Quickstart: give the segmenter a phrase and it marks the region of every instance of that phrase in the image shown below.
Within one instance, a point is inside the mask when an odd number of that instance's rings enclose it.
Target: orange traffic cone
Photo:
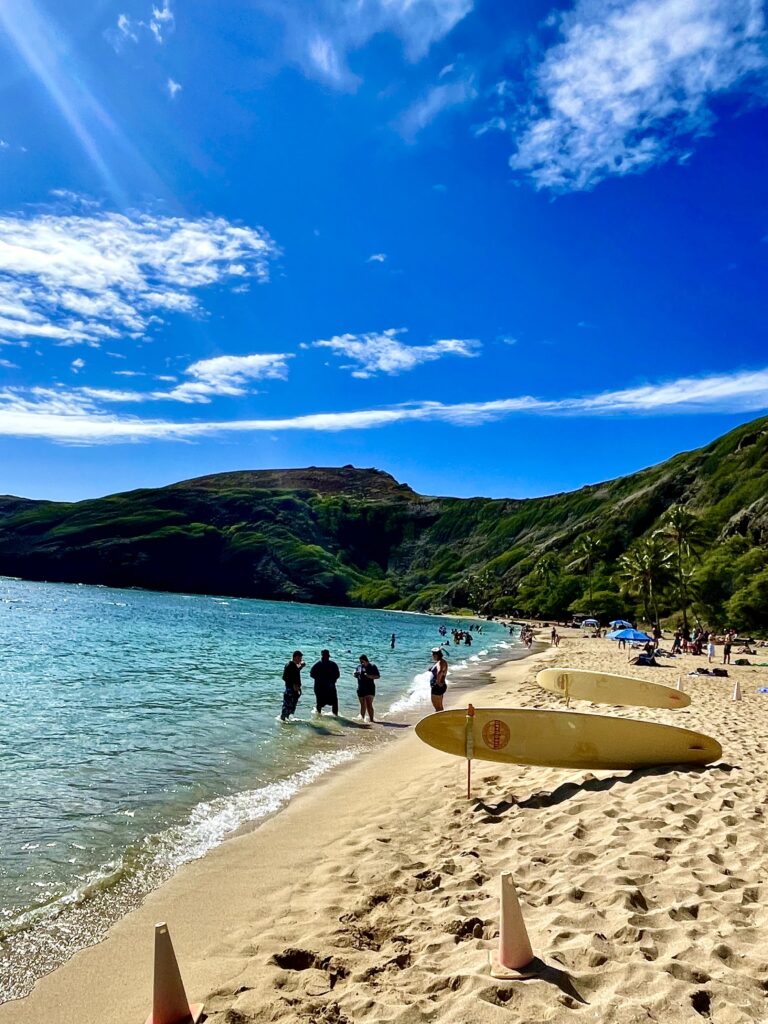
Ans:
[[[733,687],[732,698],[733,701],[740,701],[743,699],[740,684],[737,680]]]
[[[198,1024],[203,1012],[203,1004],[190,1004],[187,999],[167,925],[159,922],[155,927],[153,1002],[152,1012],[147,1019],[146,1024]]]
[[[490,956],[491,975],[497,979],[511,980],[530,977],[537,973],[539,964],[534,956],[523,918],[511,872],[503,872],[501,876],[500,931],[498,952],[492,952]]]

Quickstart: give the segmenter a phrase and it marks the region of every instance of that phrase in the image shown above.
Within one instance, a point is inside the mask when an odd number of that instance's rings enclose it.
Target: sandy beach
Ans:
[[[693,703],[679,712],[573,705],[571,709],[675,724],[709,733],[723,744],[723,761],[704,769],[595,773],[475,763],[473,799],[465,800],[465,764],[424,746],[412,733],[308,788],[272,819],[186,866],[113,929],[102,943],[83,951],[39,984],[29,998],[0,1006],[0,1024],[141,1024],[150,1010],[153,924],[168,921],[190,999],[204,1000],[211,1024],[281,1021],[302,1024],[541,1021],[675,1022],[708,1020],[730,1024],[768,1019],[768,912],[766,908],[768,785],[765,772],[768,697],[755,691],[768,683],[768,668],[730,667],[728,680],[686,675],[707,660],[686,655],[658,668],[628,668],[626,654],[607,641],[566,636],[560,647],[502,667],[474,700],[481,706],[557,708],[563,703],[534,685],[536,671],[554,664],[619,672],[673,685],[681,674]],[[511,983],[494,981],[487,971],[487,954],[498,934],[498,876],[502,870],[513,870],[533,949],[549,967],[541,978]],[[735,679],[742,685],[743,702],[730,700]]]

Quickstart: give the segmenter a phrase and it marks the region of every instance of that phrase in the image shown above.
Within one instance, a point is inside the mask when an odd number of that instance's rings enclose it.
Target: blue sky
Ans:
[[[768,409],[765,297],[768,244],[768,24],[764,4],[753,0],[579,0],[574,4],[475,0],[92,0],[3,0],[0,20],[0,492],[71,500],[228,469],[351,464],[384,468],[424,493],[526,496],[563,490],[637,469],[707,441]]]

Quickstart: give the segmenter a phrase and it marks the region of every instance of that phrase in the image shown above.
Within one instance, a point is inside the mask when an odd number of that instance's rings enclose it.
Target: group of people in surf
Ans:
[[[333,716],[339,716],[339,701],[337,685],[341,672],[337,663],[331,659],[329,649],[322,649],[319,660],[310,668],[309,674],[313,681],[316,713],[321,715],[324,708],[330,706]],[[379,670],[366,654],[361,654],[353,673],[360,707],[360,718],[364,723],[367,717],[370,723],[374,723],[374,700],[376,693],[376,681],[381,678]],[[297,649],[284,667],[282,678],[284,685],[283,700],[280,719],[285,722],[294,716],[302,691],[302,670],[306,667],[303,653]],[[434,711],[443,711],[443,699],[447,689],[448,665],[441,647],[432,648],[432,662],[430,668],[430,693]]]

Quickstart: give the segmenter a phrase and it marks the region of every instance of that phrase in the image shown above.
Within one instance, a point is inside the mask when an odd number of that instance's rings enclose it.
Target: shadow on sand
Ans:
[[[674,772],[684,774],[702,774],[706,772],[729,772],[738,770],[738,766],[725,763],[719,763],[711,765],[673,765],[634,770],[622,775],[616,775],[601,779],[589,778],[580,783],[565,783],[550,792],[544,791],[535,793],[523,800],[503,800],[495,804],[489,804],[479,798],[475,800],[475,810],[482,811],[494,816],[500,816],[512,808],[525,809],[547,808],[555,806],[584,793],[608,791],[619,785],[630,785],[645,778],[670,774]]]

